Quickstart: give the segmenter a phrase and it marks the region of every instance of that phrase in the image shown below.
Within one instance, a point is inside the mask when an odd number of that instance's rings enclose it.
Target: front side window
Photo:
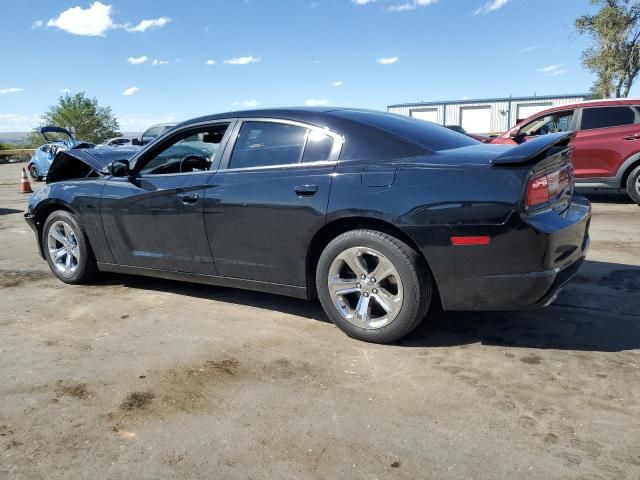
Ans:
[[[521,128],[521,133],[527,136],[534,136],[543,135],[551,133],[566,132],[571,131],[572,123],[574,113],[572,109],[571,111],[556,112],[538,118]]]
[[[636,123],[636,115],[634,110],[626,106],[617,106],[613,107],[585,108],[582,114],[581,130],[585,130],[630,125]]]
[[[229,168],[248,168],[295,164],[301,161],[306,138],[309,130],[303,127],[280,123],[252,121],[242,123],[229,163]]]
[[[150,153],[148,159],[139,171],[143,174],[169,174],[194,172],[208,170],[219,152],[219,148],[229,124],[224,124],[217,125],[187,130],[174,137],[169,145],[161,147],[159,151]]]

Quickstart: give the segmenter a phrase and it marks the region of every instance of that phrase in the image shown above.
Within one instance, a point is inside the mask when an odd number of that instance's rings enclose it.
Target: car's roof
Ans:
[[[586,107],[616,106],[635,105],[640,105],[640,99],[624,99],[617,98],[613,99],[607,99],[585,100],[585,101],[568,104],[555,106],[536,113],[535,115],[539,115],[541,113],[550,113],[558,111],[562,111],[575,108]]]
[[[331,112],[348,110],[369,111],[368,110],[348,108],[326,107],[283,107],[281,108],[273,108],[257,109],[234,111],[215,114],[199,117],[185,121],[181,125],[185,125],[228,118],[248,118],[257,117],[276,118],[294,120],[305,122],[311,122],[315,119],[322,118],[327,118]]]
[[[425,148],[436,151],[441,149],[467,145],[470,141],[468,137],[432,123],[406,116],[380,111],[352,108],[323,106],[325,107],[293,107],[245,110],[222,113],[195,118],[180,124],[175,128],[227,119],[268,118],[301,122],[321,128],[325,128],[348,139],[342,150],[343,158],[370,157],[386,155],[390,158],[395,154],[402,155],[399,152],[423,152]]]

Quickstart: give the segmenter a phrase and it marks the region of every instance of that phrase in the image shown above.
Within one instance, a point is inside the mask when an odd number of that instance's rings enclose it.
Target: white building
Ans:
[[[388,106],[388,112],[415,117],[443,125],[452,126],[450,125],[462,126],[467,132],[484,134],[505,132],[522,120],[538,112],[552,107],[580,102],[586,99],[588,95],[584,94],[571,95],[516,97],[474,100],[426,102],[392,105]]]

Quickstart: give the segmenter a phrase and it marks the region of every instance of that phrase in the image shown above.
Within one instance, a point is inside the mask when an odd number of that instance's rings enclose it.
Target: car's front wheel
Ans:
[[[327,245],[320,257],[316,273],[316,285],[319,298],[324,309],[331,320],[348,335],[361,340],[379,343],[388,343],[398,340],[413,330],[423,319],[431,302],[432,292],[432,281],[417,252],[404,242],[390,235],[376,231],[363,229],[350,231],[339,235]]]
[[[40,181],[43,179],[42,178],[39,174],[38,170],[36,166],[32,164],[28,168],[30,176],[34,181]]]
[[[57,210],[50,214],[43,227],[42,242],[43,251],[47,261],[53,273],[65,283],[76,284],[84,283],[93,278],[97,270],[96,261],[86,236],[76,216],[67,211]]]
[[[627,179],[626,187],[627,193],[632,200],[640,206],[640,166],[637,166],[629,175]]]

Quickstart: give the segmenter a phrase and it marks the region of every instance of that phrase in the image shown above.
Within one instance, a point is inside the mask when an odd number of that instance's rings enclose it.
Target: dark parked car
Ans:
[[[244,111],[203,117],[180,124],[141,149],[68,150],[57,155],[44,188],[32,195],[26,219],[36,233],[40,251],[57,277],[67,283],[83,283],[98,271],[120,272],[230,286],[320,300],[329,318],[349,335],[367,341],[390,342],[405,336],[424,318],[431,303],[439,302],[445,310],[511,309],[548,305],[576,272],[584,258],[589,240],[590,203],[573,191],[573,172],[568,145],[572,134],[551,134],[515,147],[488,145],[429,122],[378,112],[337,108],[306,109]]]
[[[138,146],[142,146],[146,145],[150,143],[158,137],[175,126],[175,123],[162,123],[153,125],[143,132],[139,139],[137,138],[132,139],[132,144]]]
[[[620,99],[610,99],[584,102],[556,107],[541,112],[521,122],[514,128],[491,142],[502,144],[519,144],[549,133],[576,131],[575,137],[572,143],[577,188],[604,189],[625,191],[633,201],[640,205],[640,100]]]

